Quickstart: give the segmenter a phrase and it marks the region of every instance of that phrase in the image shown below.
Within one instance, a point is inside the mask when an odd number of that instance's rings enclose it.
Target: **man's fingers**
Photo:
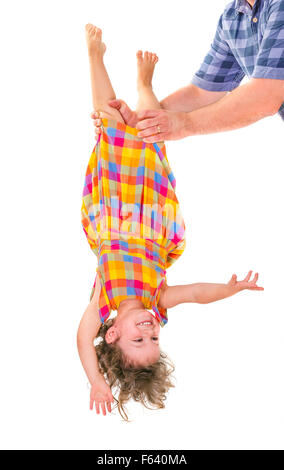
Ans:
[[[157,133],[158,129],[159,120],[156,115],[155,117],[144,119],[143,120],[139,119],[139,120],[137,123],[136,128],[142,131],[144,129],[152,127],[154,128],[156,133]]]
[[[138,137],[143,139],[145,138],[157,136],[159,137],[160,141],[162,140],[161,137],[163,134],[157,132],[157,125],[152,126],[154,127],[148,127],[143,130],[138,132]]]
[[[137,117],[138,121],[141,121],[148,118],[153,118],[157,117],[160,113],[160,110],[144,110],[146,111],[141,111],[137,113]],[[137,127],[140,128],[142,127]]]
[[[101,113],[97,112],[94,111],[90,113],[90,117],[94,120],[99,119],[97,120],[101,120],[100,115],[100,114]]]
[[[162,133],[161,133],[154,135],[150,137],[144,138],[143,139],[144,142],[147,143],[155,143],[165,141],[167,139],[167,135]]]
[[[133,127],[135,127],[137,120],[136,116],[136,112],[133,112],[126,103],[122,100],[111,100],[107,103],[112,107],[113,107],[119,111],[125,123]]]
[[[122,104],[122,100],[115,99],[117,100],[112,100],[108,101],[108,103],[111,107],[115,107],[114,108],[119,110]]]

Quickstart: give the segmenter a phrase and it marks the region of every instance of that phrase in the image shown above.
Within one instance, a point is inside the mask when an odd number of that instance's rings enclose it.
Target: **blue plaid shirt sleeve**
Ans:
[[[222,27],[222,21],[223,13],[219,19],[215,36],[211,47],[199,69],[195,74],[191,80],[191,83],[201,88],[211,91],[231,91],[239,85],[245,74],[232,53],[227,43],[224,38]]]
[[[261,46],[256,59],[256,64],[251,78],[259,78],[284,79],[284,0],[272,0],[267,11],[267,22],[263,37],[261,42]]]

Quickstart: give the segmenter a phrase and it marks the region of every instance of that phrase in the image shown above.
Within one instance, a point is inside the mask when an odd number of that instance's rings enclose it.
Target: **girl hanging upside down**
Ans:
[[[235,274],[227,284],[215,284],[201,283],[171,286],[167,286],[166,271],[181,255],[185,248],[185,227],[175,190],[176,182],[168,161],[164,142],[149,144],[138,137],[137,128],[125,124],[118,110],[109,106],[108,101],[116,98],[103,59],[106,48],[99,28],[89,24],[85,27],[90,66],[93,106],[102,120],[102,129],[90,158],[86,172],[82,206],[82,224],[90,246],[97,258],[96,278],[90,296],[90,302],[80,322],[77,337],[79,355],[91,386],[90,399],[90,409],[95,401],[96,413],[110,411],[115,400],[122,418],[128,419],[124,405],[131,398],[151,408],[163,408],[168,389],[173,386],[170,375],[174,368],[171,362],[160,349],[159,343],[160,327],[164,327],[168,322],[167,309],[186,302],[208,303],[231,296],[244,289],[263,290],[257,286],[258,273],[250,282],[251,270],[243,281],[238,282]],[[158,57],[153,53],[137,51],[138,78],[137,82],[138,96],[137,111],[161,108],[152,88],[152,77]],[[117,399],[111,394],[114,388],[119,390]],[[117,311],[116,318],[109,318],[112,311]]]

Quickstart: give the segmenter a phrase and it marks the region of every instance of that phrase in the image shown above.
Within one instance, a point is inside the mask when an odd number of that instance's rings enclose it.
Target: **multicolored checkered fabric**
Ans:
[[[166,283],[166,269],[180,257],[185,248],[185,226],[175,191],[176,182],[167,159],[165,145],[148,144],[138,137],[137,129],[111,119],[102,118],[102,131],[91,155],[86,173],[82,205],[82,224],[89,243],[98,260],[97,275],[90,295],[92,299],[98,275],[101,283],[101,291],[99,305],[100,321],[105,322],[112,310],[116,310],[122,300],[132,297],[139,298],[147,309],[152,309],[155,316],[163,327],[167,321],[167,310],[158,306],[161,290]]]
[[[245,76],[252,78],[284,79],[284,0],[256,0],[253,9],[246,0],[234,0],[228,4],[219,19],[215,36],[211,47],[199,69],[192,78],[191,83],[201,88],[211,91],[230,91],[236,88]],[[284,121],[284,102],[278,112]]]

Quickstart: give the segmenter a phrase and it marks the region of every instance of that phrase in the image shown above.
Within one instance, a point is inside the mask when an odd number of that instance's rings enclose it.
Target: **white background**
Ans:
[[[1,36],[1,178],[2,228],[1,255],[1,411],[1,448],[9,449],[283,449],[283,325],[283,137],[284,123],[277,114],[243,129],[212,135],[194,137],[167,144],[168,157],[177,180],[177,193],[186,222],[188,243],[184,255],[168,272],[168,284],[198,282],[227,282],[234,272],[243,278],[249,269],[259,271],[264,292],[243,292],[232,298],[206,305],[185,304],[169,311],[169,322],[161,333],[162,347],[175,363],[176,388],[171,390],[164,411],[144,411],[138,403],[128,406],[132,423],[124,423],[116,411],[105,418],[89,411],[89,389],[76,349],[77,327],[88,301],[95,274],[96,260],[88,245],[80,223],[81,196],[87,163],[95,142],[92,122],[89,116],[92,109],[84,26],[88,21],[102,28],[107,48],[105,61],[118,97],[127,101],[132,108],[136,103],[136,49],[155,51],[160,59],[154,76],[154,87],[159,100],[188,83],[208,50],[225,3],[221,0],[199,2],[190,0],[120,1],[25,1],[2,5],[0,32]]]

